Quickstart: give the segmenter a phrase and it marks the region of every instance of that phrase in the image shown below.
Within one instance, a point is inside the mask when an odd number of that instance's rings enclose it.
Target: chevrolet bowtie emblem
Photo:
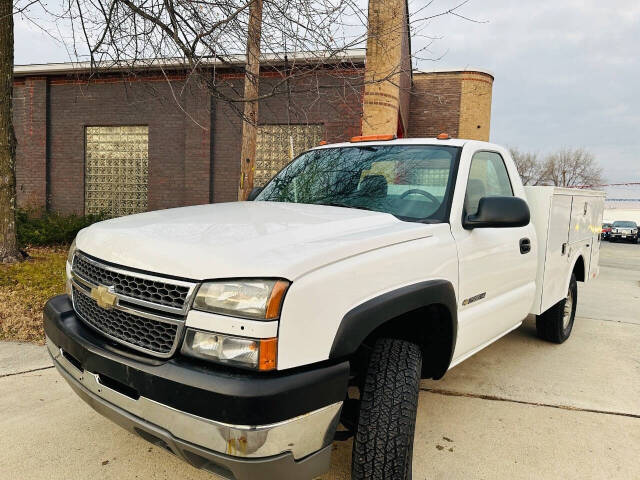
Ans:
[[[110,291],[108,287],[103,286],[99,286],[91,289],[91,297],[97,302],[98,306],[107,310],[112,309],[115,305],[117,300],[117,296]]]

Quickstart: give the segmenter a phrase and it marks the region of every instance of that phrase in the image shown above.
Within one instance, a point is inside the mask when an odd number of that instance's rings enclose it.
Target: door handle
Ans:
[[[522,254],[526,254],[530,252],[531,250],[531,242],[529,238],[522,238],[519,243],[520,249],[520,253]]]

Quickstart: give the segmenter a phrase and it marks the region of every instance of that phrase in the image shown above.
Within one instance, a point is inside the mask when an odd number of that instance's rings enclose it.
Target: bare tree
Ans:
[[[544,162],[545,175],[548,182],[552,185],[567,187],[599,185],[603,183],[602,169],[598,164],[593,154],[581,148],[574,149],[566,148],[549,155]]]
[[[255,161],[257,146],[258,101],[244,103],[244,116],[247,121],[243,122],[242,144],[241,151],[241,174],[239,183],[238,200],[247,200],[254,183]],[[244,98],[255,98],[259,96],[260,50],[262,22],[263,0],[256,0],[250,6],[246,54],[247,58],[244,83]]]
[[[186,82],[198,82],[206,87],[214,98],[232,104],[236,113],[246,120],[243,103],[257,102],[276,95],[315,92],[320,96],[323,89],[341,89],[344,85],[325,85],[308,79],[317,71],[344,79],[350,66],[348,51],[356,47],[363,47],[369,38],[367,1],[361,0],[201,0],[189,2],[177,0],[65,0],[52,10],[39,0],[14,0],[21,5],[20,14],[37,26],[45,19],[55,19],[56,27],[49,33],[54,37],[60,36],[55,30],[70,30],[65,42],[72,56],[79,60],[88,58],[94,74],[104,70],[117,68],[124,72],[137,73],[146,66],[150,69],[162,69],[169,82],[170,74],[179,71],[186,74]],[[216,75],[216,67],[234,68],[246,58],[251,11],[258,2],[262,5],[260,54],[264,67],[275,73],[274,80],[249,99],[243,89],[229,88],[229,83]],[[409,20],[413,37],[420,36],[429,40],[423,48],[412,52],[412,60],[433,60],[429,48],[436,39],[423,33],[434,18],[450,15],[469,21],[477,22],[457,12],[471,0],[463,0],[436,12],[432,0],[415,8]],[[350,78],[350,89],[360,92],[366,83],[398,82],[398,74],[411,72],[411,61],[373,79]],[[390,35],[407,26],[394,22],[376,34]],[[307,80],[296,83],[296,79]]]
[[[429,48],[436,39],[423,33],[433,18],[449,15],[476,22],[457,12],[471,0],[463,0],[437,12],[430,11],[433,1],[417,7],[408,19],[412,35],[427,38],[428,42],[422,49],[412,52],[412,59],[370,80],[350,73],[360,65],[350,65],[349,49],[366,45],[369,36],[367,2],[359,0],[66,0],[51,7],[39,0],[2,0],[3,37],[1,47],[2,96],[0,157],[3,194],[0,198],[0,215],[7,220],[2,224],[0,254],[10,258],[15,257],[15,190],[14,159],[15,143],[11,126],[11,103],[13,44],[11,16],[18,14],[56,39],[68,28],[70,36],[62,39],[73,59],[88,59],[91,69],[88,79],[104,70],[119,69],[123,74],[136,75],[145,70],[162,71],[174,101],[182,109],[181,98],[185,84],[195,84],[206,89],[215,100],[226,102],[249,125],[248,131],[256,132],[258,102],[277,95],[316,94],[318,102],[322,101],[323,93],[330,89],[346,97],[349,92],[360,94],[367,83],[391,82],[400,86],[410,73],[413,61],[425,58],[432,61]],[[237,69],[239,62],[246,63],[245,78],[256,80],[242,90],[216,74],[217,67]],[[249,145],[241,157],[243,180],[239,197],[244,198],[252,186],[253,164],[245,165],[246,157],[253,163],[256,149]],[[270,81],[258,90],[259,62],[251,61],[251,45],[254,53],[273,74]],[[407,34],[407,26],[400,22],[391,22],[387,29],[376,30],[379,36],[401,33],[397,38]],[[250,41],[251,32],[256,32],[255,12],[259,3],[261,12],[258,41]],[[53,18],[56,27],[49,32],[44,25]],[[320,82],[317,75],[333,78],[338,81]],[[291,103],[289,99],[287,112],[290,119]]]
[[[367,84],[388,82],[398,88],[410,89],[411,58],[401,62],[398,53],[407,40],[408,26],[404,21],[387,22],[384,26],[369,30],[367,3],[362,0],[199,0],[195,2],[176,0],[64,0],[65,12],[59,17],[69,20],[72,29],[73,50],[77,56],[86,51],[94,73],[103,68],[138,69],[147,63],[150,68],[158,68],[159,62],[171,60],[164,68],[186,72],[185,83],[195,83],[207,89],[214,99],[229,103],[243,120],[242,153],[240,159],[241,172],[238,194],[239,200],[246,199],[253,186],[259,102],[273,96],[314,92],[322,102],[323,91],[342,89],[359,95]],[[344,75],[351,68],[348,49],[364,45],[373,38],[394,38],[393,45],[386,44],[392,63],[384,62],[385,68],[379,75],[370,75],[366,78]],[[416,8],[415,15],[408,19],[414,32],[420,32],[433,18],[448,15],[474,21],[456,12],[470,0],[463,0],[449,8],[427,15],[432,1]],[[217,65],[235,68],[242,53],[246,53],[244,90],[216,76]],[[260,64],[277,74],[259,88]],[[314,79],[314,75],[338,78],[342,83]],[[413,54],[414,60],[429,49],[428,45]],[[288,101],[288,116],[292,104]]]
[[[516,148],[509,148],[510,152],[524,185],[531,185],[535,186],[539,185],[543,185],[547,182],[547,177],[544,164],[538,158],[538,153],[522,152]]]
[[[177,0],[66,0],[66,9],[60,18],[69,19],[73,34],[73,51],[79,56],[86,53],[95,72],[116,67],[123,69],[142,66],[157,67],[160,59],[171,60],[171,68],[187,72],[189,78],[203,83],[217,99],[237,104],[236,112],[244,117],[243,102],[252,103],[276,95],[285,93],[289,77],[309,76],[310,71],[332,63],[340,63],[347,50],[361,43],[366,34],[366,14],[355,0],[200,0],[194,3]],[[268,66],[281,73],[280,77],[262,92],[247,97],[244,91],[229,91],[227,82],[221,81],[215,74],[217,65],[236,68],[238,59],[246,53],[250,32],[257,32],[256,27],[260,27],[261,40],[258,44],[261,56],[269,59]],[[308,57],[310,52],[316,52],[318,62],[300,62],[299,57]],[[285,55],[291,61],[287,69],[277,68],[284,63]],[[251,14],[261,10],[261,18]],[[251,18],[256,19],[250,27]],[[346,30],[354,30],[350,35]]]
[[[561,149],[548,155],[544,159],[540,159],[536,153],[522,152],[516,148],[510,148],[510,152],[515,163],[524,185],[549,185],[570,187],[599,185],[603,183],[602,170],[591,153],[581,148],[572,149],[568,148]]]
[[[12,115],[13,65],[14,60],[13,47],[14,38],[13,9],[13,0],[0,0],[0,263],[9,263],[17,261],[22,258],[17,246],[15,213],[16,201],[15,159],[16,145]]]

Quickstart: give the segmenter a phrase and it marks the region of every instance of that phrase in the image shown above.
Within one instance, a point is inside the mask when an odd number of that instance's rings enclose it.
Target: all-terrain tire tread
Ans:
[[[411,448],[414,436],[422,361],[421,351],[418,346],[405,340],[382,338],[377,341],[372,352],[361,396],[360,410],[356,437],[354,441],[352,463],[352,479],[357,480],[404,480],[411,475],[411,467],[406,463],[411,461]]]

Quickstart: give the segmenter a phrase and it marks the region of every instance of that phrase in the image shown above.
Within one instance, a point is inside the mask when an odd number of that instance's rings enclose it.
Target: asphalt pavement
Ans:
[[[564,345],[549,344],[536,339],[533,319],[528,319],[523,326],[451,370],[442,381],[423,381],[420,397],[414,452],[414,479],[640,479],[640,245],[602,243],[601,277],[587,286],[579,284],[579,308],[572,336]],[[43,347],[16,343],[0,343],[0,473],[2,479],[105,479],[212,480],[215,476],[195,469],[161,449],[151,445],[101,417],[79,399],[53,368]],[[322,480],[349,479],[351,442],[335,442],[331,470]]]

